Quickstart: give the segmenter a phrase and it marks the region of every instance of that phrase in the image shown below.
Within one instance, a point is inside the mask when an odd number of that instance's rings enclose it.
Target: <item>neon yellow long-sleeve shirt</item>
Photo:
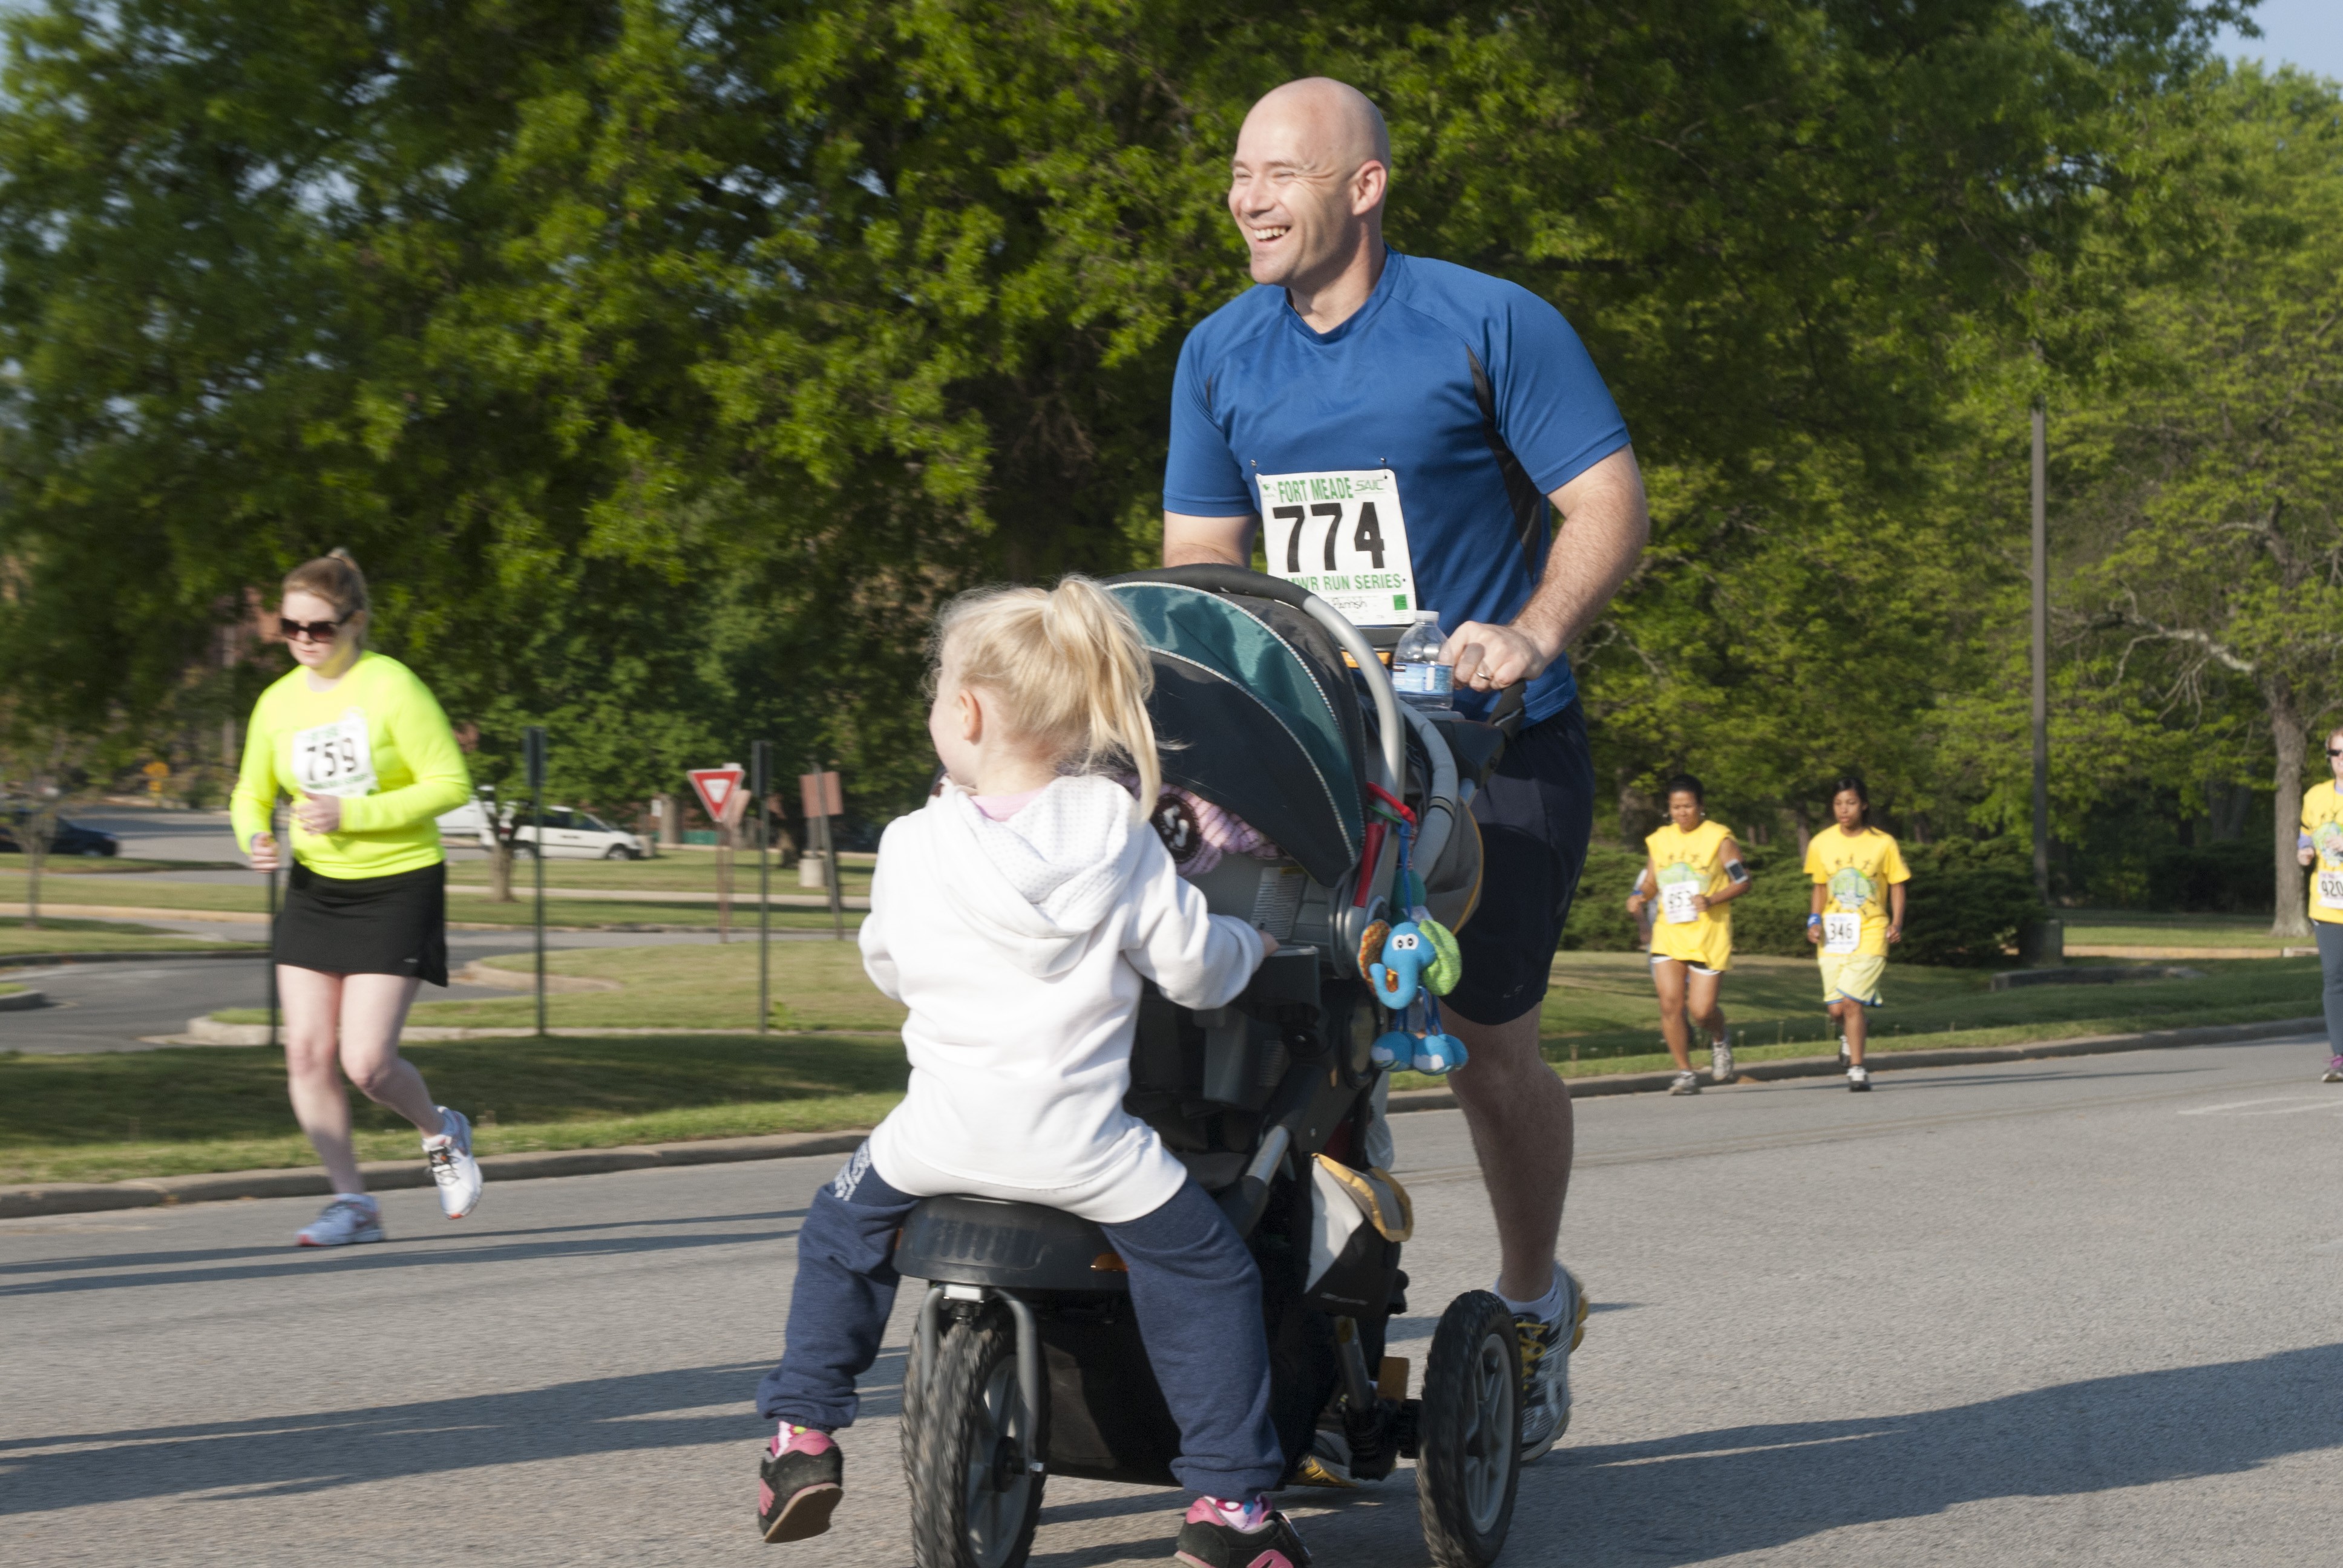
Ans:
[[[312,835],[293,822],[289,845],[296,858],[318,874],[339,879],[379,877],[426,868],[444,859],[435,819],[469,799],[468,771],[444,713],[428,689],[405,666],[384,655],[365,652],[328,691],[313,690],[307,668],[297,668],[266,690],[253,710],[230,811],[239,843],[248,853],[254,835],[264,830],[279,796],[333,795],[343,798],[341,829],[330,834]]]

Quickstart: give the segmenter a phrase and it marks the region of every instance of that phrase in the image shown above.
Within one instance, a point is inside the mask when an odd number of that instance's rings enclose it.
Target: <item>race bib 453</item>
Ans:
[[[1259,483],[1268,571],[1322,598],[1354,624],[1362,626],[1408,624],[1418,608],[1405,523],[1393,470],[1384,469],[1262,475]]]

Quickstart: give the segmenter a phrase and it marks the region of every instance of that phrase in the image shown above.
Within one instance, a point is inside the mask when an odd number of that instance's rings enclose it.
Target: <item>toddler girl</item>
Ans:
[[[1145,702],[1152,670],[1134,621],[1112,597],[1089,579],[1068,576],[1052,591],[1017,588],[963,596],[939,621],[929,729],[948,779],[926,807],[886,829],[860,941],[868,975],[910,1012],[902,1031],[912,1071],[906,1098],[814,1200],[801,1230],[784,1357],[759,1388],[759,1413],[779,1427],[760,1471],[759,1527],[769,1543],[820,1534],[840,1497],[841,1458],[830,1434],[855,1419],[855,1378],[874,1362],[899,1281],[890,1257],[897,1231],[919,1197],[960,1193],[1042,1203],[1099,1222],[1125,1264],[1136,1321],[1182,1442],[1173,1473],[1198,1496],[1179,1531],[1178,1556],[1202,1568],[1300,1568],[1308,1559],[1291,1526],[1263,1498],[1284,1467],[1270,1413],[1270,1372],[1255,1265],[1232,1227],[1149,1127],[1122,1108],[1142,978],[1186,1008],[1214,1009],[1240,993],[1275,940],[1232,918],[1212,915],[1145,820],[1160,788],[1160,760]],[[1139,775],[1137,797],[1105,774],[1127,768]]]

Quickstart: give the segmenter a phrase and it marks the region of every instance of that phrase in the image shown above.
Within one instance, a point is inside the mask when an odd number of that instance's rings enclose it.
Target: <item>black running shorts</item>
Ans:
[[[1471,803],[1483,839],[1483,877],[1479,904],[1458,935],[1463,978],[1442,1003],[1472,1021],[1491,1025],[1507,1022],[1536,1008],[1545,994],[1566,915],[1586,858],[1592,826],[1594,778],[1583,705],[1575,699],[1567,708],[1524,729],[1509,744],[1493,776]]]
[[[343,879],[323,876],[297,860],[290,872],[287,896],[275,928],[274,958],[276,963],[335,974],[376,973],[418,979],[441,987],[447,985],[444,863],[381,877]]]

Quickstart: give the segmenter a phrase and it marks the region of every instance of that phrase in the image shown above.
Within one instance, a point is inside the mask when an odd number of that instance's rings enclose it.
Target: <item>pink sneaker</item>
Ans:
[[[1242,1503],[1200,1496],[1188,1511],[1176,1542],[1175,1559],[1194,1568],[1306,1568],[1312,1559],[1285,1515],[1271,1508],[1265,1496]]]
[[[832,1513],[842,1499],[842,1455],[828,1433],[807,1427],[784,1425],[773,1439],[759,1468],[760,1489],[758,1524],[764,1540],[769,1543],[803,1540],[827,1532]]]

